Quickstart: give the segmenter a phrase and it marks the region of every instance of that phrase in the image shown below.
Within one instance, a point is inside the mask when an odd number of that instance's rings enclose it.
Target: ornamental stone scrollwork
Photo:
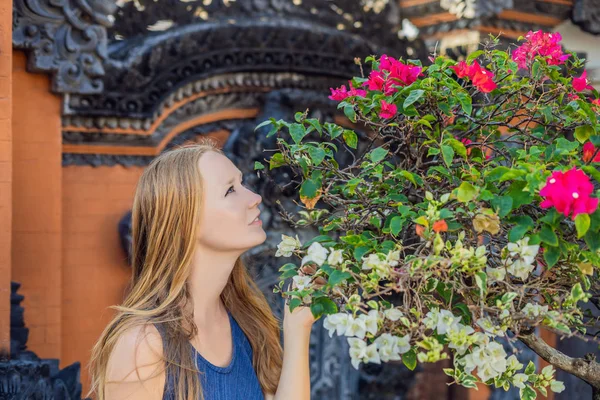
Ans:
[[[104,63],[108,57],[106,28],[112,25],[112,15],[116,10],[115,0],[14,0],[13,25],[13,47],[26,50],[29,54],[28,67],[30,71],[52,73],[52,90],[57,93],[100,93],[104,89],[101,77],[105,74]]]
[[[24,297],[17,292],[21,284],[11,281],[10,344],[10,359],[6,360],[0,359],[0,399],[5,400],[47,399],[58,400],[81,400],[82,386],[80,382],[80,363],[76,362],[60,370],[58,359],[40,359],[34,352],[27,350],[26,344],[29,332],[24,323],[24,309],[20,304]]]
[[[573,5],[572,16],[572,21],[579,26],[585,31],[596,35],[600,35],[600,2],[593,0],[575,0]]]

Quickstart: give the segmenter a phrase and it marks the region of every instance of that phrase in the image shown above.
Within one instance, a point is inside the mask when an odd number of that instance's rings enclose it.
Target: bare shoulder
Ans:
[[[109,358],[107,369],[107,377],[106,394],[108,399],[127,399],[131,400],[142,399],[162,399],[165,377],[163,357],[163,349],[161,336],[155,326],[151,324],[135,327],[126,330],[118,339]]]

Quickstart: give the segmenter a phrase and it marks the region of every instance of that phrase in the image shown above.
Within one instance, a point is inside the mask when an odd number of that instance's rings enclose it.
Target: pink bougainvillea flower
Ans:
[[[471,67],[471,78],[474,84],[481,92],[488,93],[495,89],[497,86],[493,80],[494,74],[490,71],[483,67],[482,67],[475,61]]]
[[[556,32],[551,33],[547,33],[540,31],[529,31],[525,37],[525,42],[512,52],[512,58],[517,64],[519,68],[526,69],[528,64],[538,55],[544,57],[549,65],[558,65],[562,64],[569,58],[570,54],[564,54],[561,47],[560,42],[562,38],[560,34]]]
[[[572,213],[573,221],[577,215],[583,213],[589,214],[594,212],[598,206],[599,199],[590,197],[594,188],[588,176],[581,170],[574,168],[566,172],[558,171],[553,172],[547,180],[546,184],[540,191],[540,196],[545,198],[540,205],[543,208],[555,207],[557,211],[568,217]]]
[[[593,89],[593,88],[590,84],[589,80],[587,78],[587,71],[584,70],[581,76],[577,78],[573,78],[572,83],[573,87],[576,91],[580,92],[587,89]]]
[[[451,67],[455,72],[459,78],[463,78],[468,77],[481,92],[488,93],[495,89],[497,86],[493,80],[494,74],[490,71],[483,67],[476,61],[470,67],[463,60],[456,65]]]
[[[467,146],[472,143],[472,140],[471,140],[467,138],[463,138],[459,140],[467,147],[466,153],[467,151],[467,155],[470,155],[472,148]]]
[[[347,90],[346,86],[343,85],[336,89],[330,88],[331,94],[329,97],[329,99],[337,101],[342,101],[351,96],[362,97],[366,97],[366,91],[362,89],[356,89],[352,87],[351,83],[349,83],[350,90]]]
[[[381,105],[381,110],[379,114],[380,117],[385,119],[394,117],[396,115],[397,111],[397,105],[388,103],[384,100],[382,100]]]
[[[453,69],[459,78],[469,77],[470,72],[470,68],[466,63],[465,61],[460,61],[457,65],[449,67]]]
[[[331,94],[329,97],[329,99],[337,101],[342,101],[347,98],[349,94],[345,85],[343,85],[338,88],[334,89],[335,88],[330,88]]]
[[[385,77],[383,73],[379,71],[371,71],[371,72],[368,79],[365,83],[369,90],[382,90],[384,86],[385,82]]]
[[[587,163],[588,162],[593,158],[593,162],[600,162],[600,152],[594,157],[595,152],[596,154],[596,149],[594,145],[590,142],[587,142],[583,147],[583,161]]]
[[[595,105],[600,106],[600,98],[596,98],[598,99],[593,99],[591,102],[591,104]]]
[[[384,54],[380,57],[379,70],[372,70],[367,81],[364,85],[370,90],[374,90],[383,91],[385,95],[391,95],[398,90],[393,86],[407,86],[415,82],[422,73],[422,67],[406,64]]]

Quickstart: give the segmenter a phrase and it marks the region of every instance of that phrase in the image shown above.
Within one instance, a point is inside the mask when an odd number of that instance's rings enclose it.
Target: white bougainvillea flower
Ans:
[[[374,335],[377,333],[378,329],[378,323],[380,319],[380,316],[378,310],[370,310],[368,314],[366,315],[363,314],[358,317],[364,319],[367,332],[368,332]]]
[[[525,387],[525,383],[528,379],[528,375],[523,373],[516,373],[512,378],[512,382],[515,387],[522,389]]]
[[[395,308],[386,309],[384,312],[384,316],[388,319],[392,321],[396,321],[400,319],[404,314],[401,311],[394,307]]]
[[[507,369],[509,369],[515,371],[520,370],[522,367],[523,369],[523,364],[519,362],[519,361],[515,355],[512,355],[507,358]]]
[[[494,336],[500,336],[504,335],[504,331],[499,327],[495,326],[489,317],[485,317],[477,320],[476,324],[483,329],[486,333],[491,335]]]
[[[295,238],[282,234],[282,240],[277,246],[277,251],[275,255],[277,257],[288,257],[292,256],[293,252],[294,251],[302,246],[297,234]]]
[[[378,255],[379,254],[369,254],[367,257],[363,257],[362,260],[363,260],[362,267],[363,270],[368,270],[377,269],[382,263],[382,259],[381,261]]]
[[[344,334],[350,337],[354,336],[362,340],[365,336],[367,331],[365,320],[365,318],[354,318],[351,316],[349,316],[346,330]]]
[[[556,393],[560,393],[564,391],[565,390],[565,386],[563,382],[555,380],[553,380],[550,384],[550,390]]]
[[[329,331],[329,336],[332,337],[334,332],[339,336],[341,336],[345,334],[348,325],[349,319],[349,315],[345,313],[339,313],[333,314],[327,316],[324,320],[323,327]]]
[[[528,263],[523,259],[519,258],[511,262],[507,265],[507,271],[511,274],[523,280],[527,279],[534,268],[533,264]]]
[[[315,242],[316,243],[311,244],[307,250],[307,257],[318,265],[321,266],[327,259],[328,254],[328,250],[319,243]]]
[[[394,336],[396,340],[395,345],[395,349],[398,353],[403,354],[407,352],[411,349],[410,342],[410,335],[408,334],[402,337],[398,336]]]
[[[463,355],[469,348],[469,347],[475,343],[476,337],[472,335],[474,333],[474,329],[470,326],[466,326],[461,324],[457,324],[448,331],[447,335],[449,342],[449,348],[455,349],[456,353],[459,355]]]
[[[506,371],[507,367],[506,353],[501,345],[495,342],[491,342],[481,346],[475,347],[473,351],[458,361],[464,365],[465,372],[470,373],[475,369],[477,369],[477,374],[483,382],[496,377]]]
[[[530,318],[537,318],[537,317],[545,315],[548,311],[548,306],[544,305],[544,306],[537,304],[527,303],[523,309],[520,311]]]
[[[399,352],[397,352],[396,337],[388,333],[384,333],[377,338],[374,343],[376,344],[380,357],[381,361],[385,362],[392,361],[397,361],[401,359]]]
[[[389,266],[394,267],[398,265],[400,258],[400,251],[396,250],[395,251],[391,251],[387,254],[386,258],[386,262]]]
[[[298,290],[303,290],[309,285],[311,281],[311,277],[309,276],[300,276],[298,275],[293,277],[293,280]]]
[[[438,334],[444,334],[448,332],[448,330],[452,329],[458,325],[460,321],[460,317],[455,317],[450,311],[444,310],[439,311],[439,316],[436,327]]]
[[[354,368],[358,369],[361,362],[366,363],[374,363],[381,364],[381,359],[377,349],[375,342],[368,347],[364,341],[356,338],[348,338],[348,342],[350,345],[349,353],[351,358],[351,362]]]
[[[512,257],[521,257],[526,264],[533,264],[537,255],[539,251],[539,245],[528,245],[530,238],[525,236],[524,238],[514,243],[508,243],[507,246],[509,253]]]
[[[499,281],[503,281],[505,279],[506,273],[506,269],[503,267],[497,268],[493,268],[488,266],[487,268],[486,266],[486,272],[487,276],[493,280]]]
[[[327,261],[328,264],[334,266],[341,264],[343,261],[343,250],[339,249],[341,250],[333,250],[329,255]]]

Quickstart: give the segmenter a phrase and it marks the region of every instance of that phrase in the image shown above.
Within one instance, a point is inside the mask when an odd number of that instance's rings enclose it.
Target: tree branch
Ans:
[[[549,345],[542,339],[534,333],[519,335],[519,339],[543,359],[554,366],[583,380],[597,390],[600,390],[600,364],[592,359],[574,358],[570,357]]]

